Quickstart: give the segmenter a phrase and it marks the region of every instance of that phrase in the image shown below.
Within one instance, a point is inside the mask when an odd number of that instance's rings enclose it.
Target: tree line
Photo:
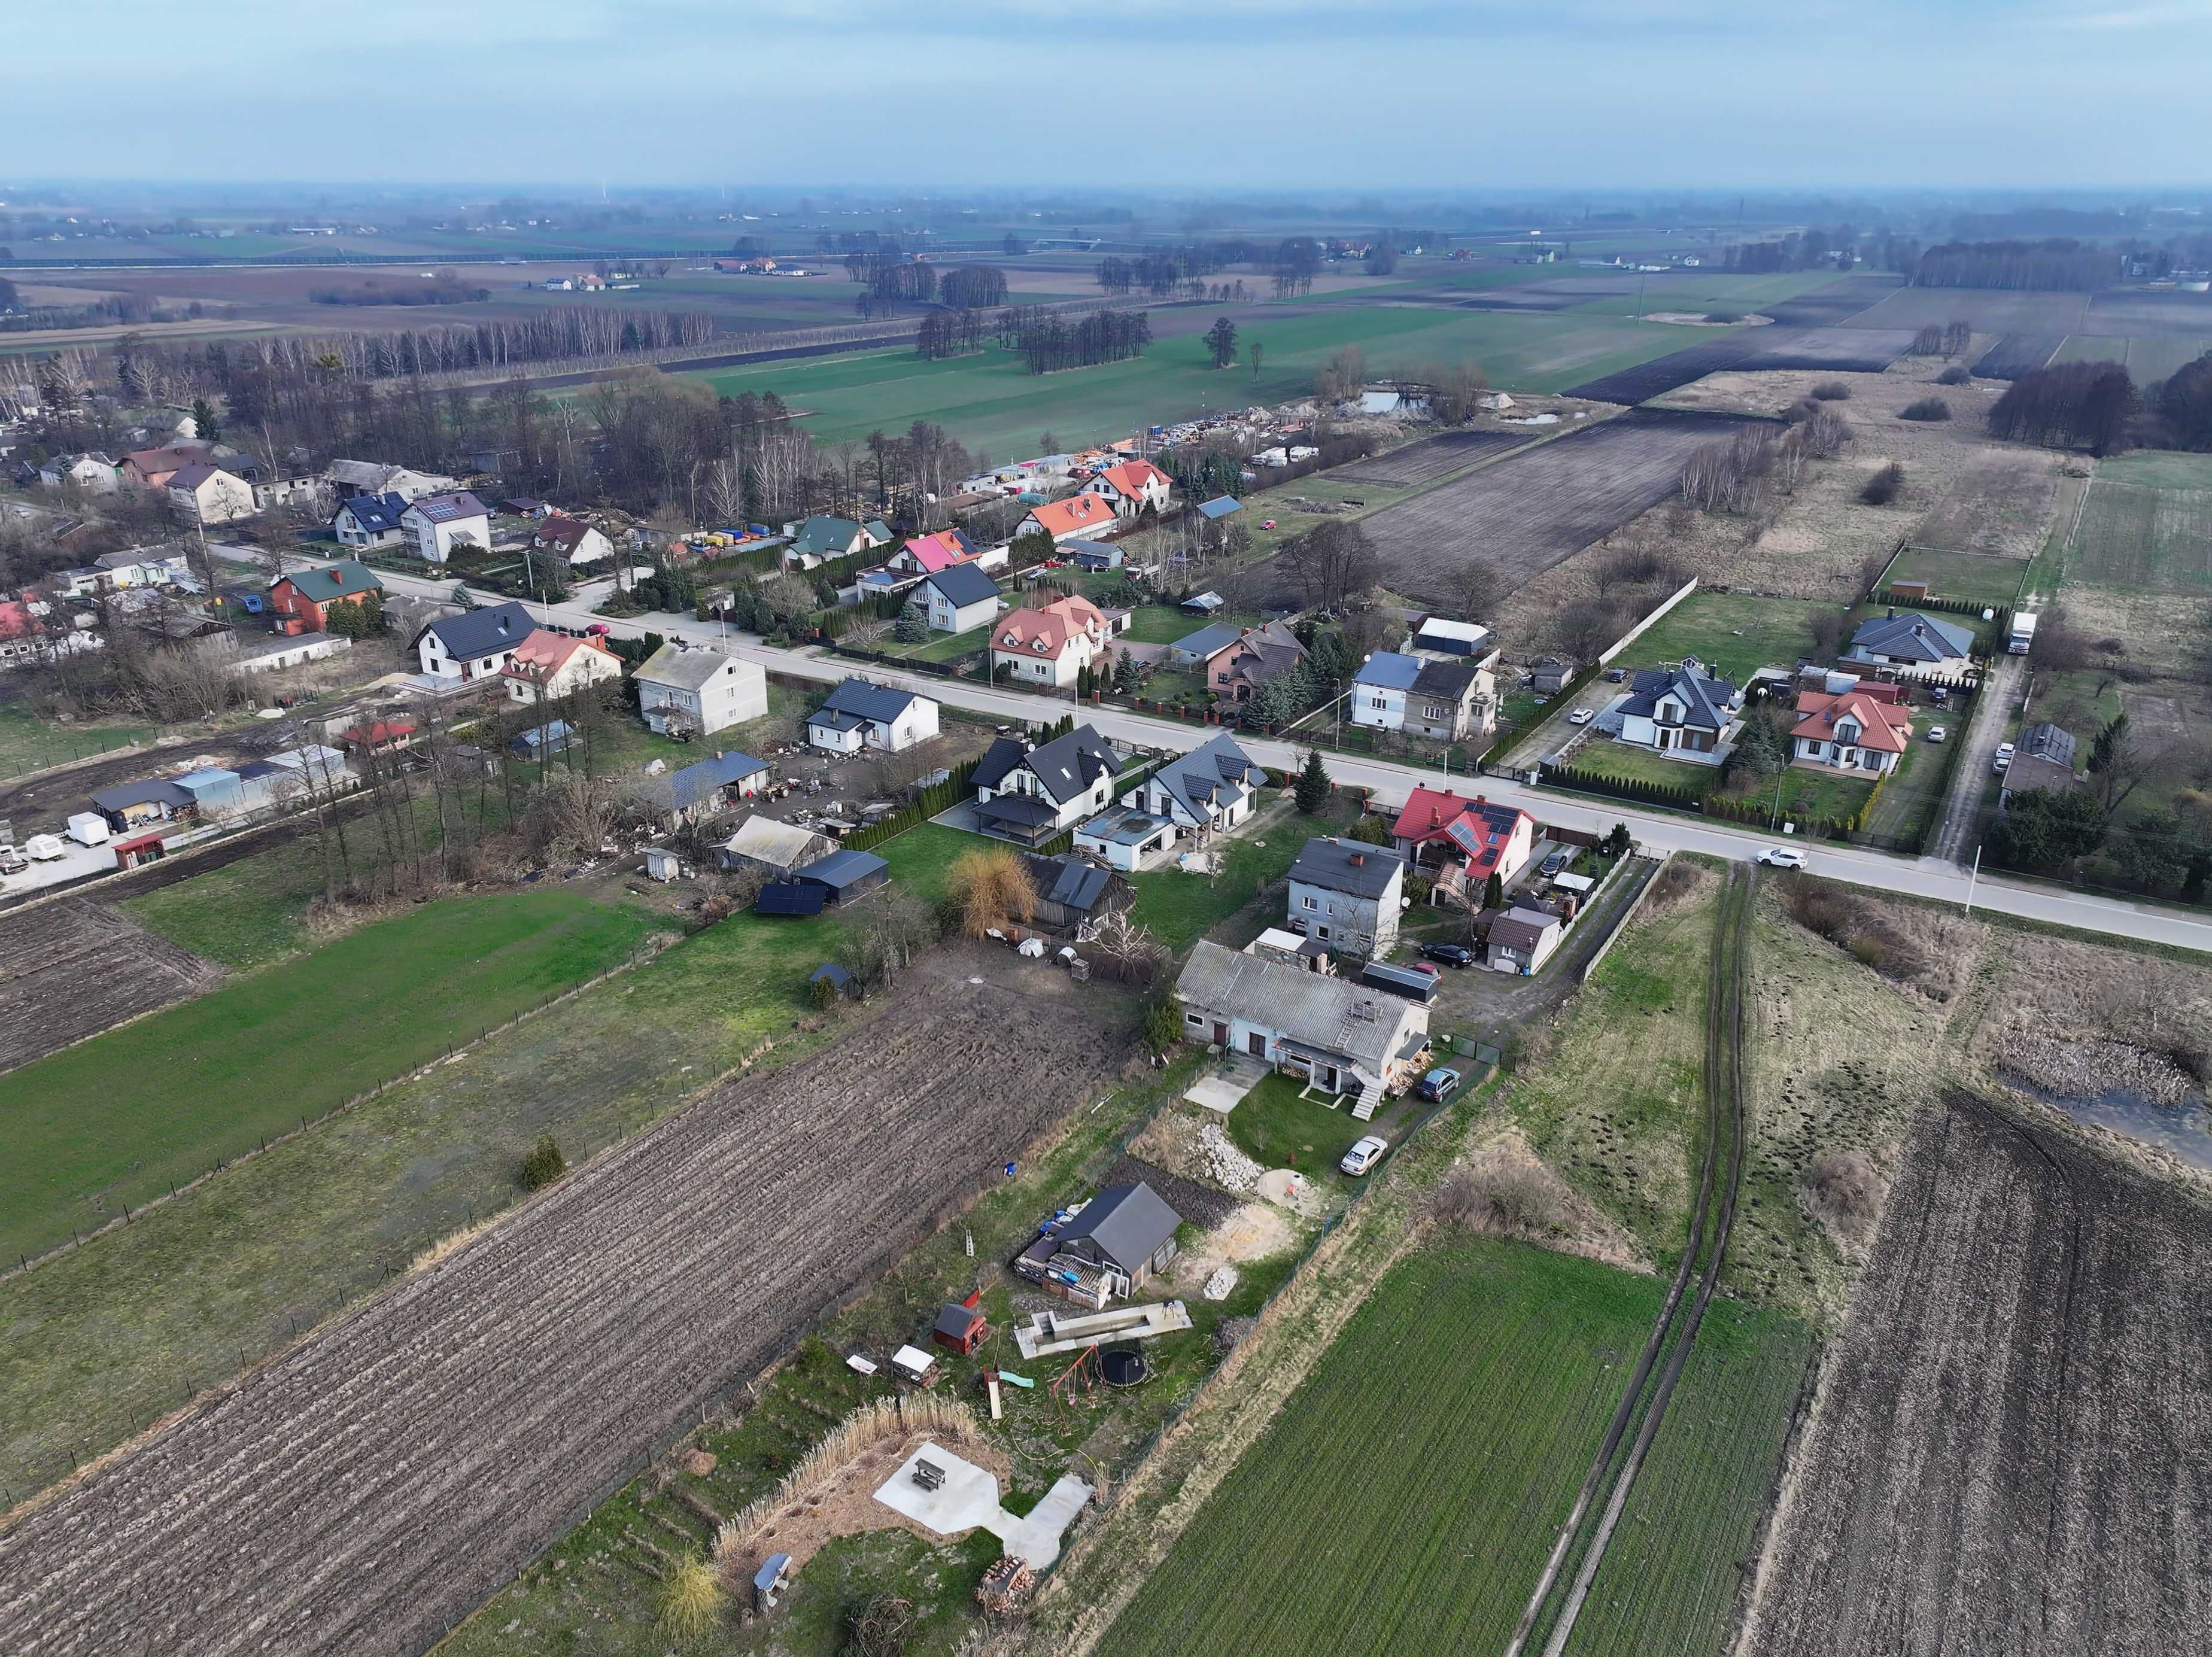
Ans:
[[[1139,355],[1151,340],[1150,316],[1143,311],[1101,310],[1073,321],[1038,307],[1023,307],[1003,314],[1000,333],[1024,359],[1032,374],[1127,360]]]
[[[2086,448],[2100,457],[2124,448],[2142,402],[2124,366],[2112,362],[2068,362],[2035,370],[2014,379],[1991,408],[1988,419],[1990,433],[1996,437],[2057,446]]]
[[[2118,257],[2112,251],[2060,238],[2039,241],[1952,242],[1931,247],[1922,253],[1910,275],[1913,286],[1933,288],[1966,288],[2047,292],[2093,292],[2111,285],[2118,274]]]

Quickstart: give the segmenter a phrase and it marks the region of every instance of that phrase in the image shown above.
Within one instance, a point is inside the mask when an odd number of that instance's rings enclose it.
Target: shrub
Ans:
[[[979,848],[962,853],[951,865],[946,880],[946,894],[960,919],[961,929],[969,938],[980,939],[994,931],[1004,932],[1032,919],[1038,902],[1035,883],[1020,853],[1008,847]]]
[[[1728,311],[1706,312],[1704,319],[1710,324],[1734,325],[1742,322],[1745,319],[1745,314],[1740,312]]]
[[[1540,1167],[1514,1161],[1455,1170],[1442,1181],[1431,1199],[1431,1216],[1440,1223],[1488,1235],[1526,1241],[1544,1240],[1566,1230],[1569,1217],[1557,1191]]]
[[[1856,1149],[1831,1149],[1817,1154],[1809,1167],[1806,1181],[1807,1196],[1815,1213],[1838,1232],[1862,1244],[1872,1235],[1882,1199],[1881,1182],[1865,1151]]]
[[[1916,401],[1899,411],[1899,418],[1923,422],[1940,422],[1948,421],[1952,416],[1948,404],[1940,398],[1929,398]]]
[[[1868,504],[1880,506],[1892,503],[1902,492],[1905,477],[1905,469],[1900,463],[1893,461],[1884,465],[1870,476],[1861,490],[1861,499]]]
[[[1970,384],[1973,378],[1971,369],[1964,365],[1954,365],[1946,368],[1937,378],[1937,383],[1945,385],[1962,385]]]
[[[522,1160],[520,1170],[521,1181],[526,1189],[535,1191],[556,1181],[565,1174],[567,1166],[564,1156],[554,1135],[549,1132],[543,1134]]]
[[[659,1589],[657,1624],[664,1635],[681,1644],[698,1641],[711,1632],[722,1614],[726,1594],[713,1567],[702,1559],[690,1557],[672,1566]]]
[[[1838,401],[1848,400],[1850,395],[1850,387],[1844,383],[1835,379],[1819,383],[1812,387],[1810,395],[1814,398],[1822,401]]]
[[[1171,998],[1164,997],[1148,1005],[1145,1017],[1143,1036],[1146,1046],[1158,1054],[1170,1051],[1181,1038],[1183,1024],[1180,1005]]]
[[[826,1010],[835,1003],[838,995],[837,986],[827,976],[809,979],[806,988],[806,994],[811,1005],[818,1010]]]

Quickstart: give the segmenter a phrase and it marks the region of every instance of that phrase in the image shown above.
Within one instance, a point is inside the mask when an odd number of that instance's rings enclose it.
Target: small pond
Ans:
[[[2094,1099],[2057,1093],[2039,1086],[2013,1071],[2008,1073],[2012,1084],[2081,1122],[2100,1126],[2163,1150],[2191,1165],[2212,1172],[2212,1114],[2203,1096],[2193,1096],[2176,1106],[2160,1105],[2126,1089],[2107,1089]]]

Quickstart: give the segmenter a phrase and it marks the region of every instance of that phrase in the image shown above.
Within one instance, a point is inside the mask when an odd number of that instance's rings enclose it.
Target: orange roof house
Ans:
[[[517,702],[530,702],[541,692],[548,698],[558,698],[597,683],[621,677],[621,660],[597,637],[579,638],[537,628],[514,650],[500,674],[507,683],[510,699]]]
[[[1911,735],[1911,710],[1869,689],[1856,687],[1841,694],[1802,691],[1796,701],[1798,721],[1792,731],[1793,762],[1880,772],[1892,771],[1905,751]]]
[[[1019,680],[1060,686],[1075,682],[1079,670],[1087,665],[1111,636],[1111,625],[1099,609],[1083,597],[1072,595],[1040,608],[1023,608],[1011,612],[993,624],[990,640],[991,666],[995,676],[1003,663],[1012,664],[1013,676]]]
[[[1102,470],[1085,485],[1085,493],[1110,501],[1120,515],[1135,515],[1149,505],[1157,510],[1167,507],[1172,483],[1165,473],[1148,461],[1139,459],[1124,462]]]
[[[1055,543],[1113,527],[1118,518],[1111,501],[1097,494],[1081,494],[1036,507],[1018,528],[1017,537],[1039,532],[1049,535]]]

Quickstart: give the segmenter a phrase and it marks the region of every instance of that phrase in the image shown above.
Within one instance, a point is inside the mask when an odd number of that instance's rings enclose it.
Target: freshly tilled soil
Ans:
[[[0,950],[0,1071],[15,1068],[121,1023],[204,992],[224,976],[221,966],[162,940],[107,907],[81,897],[65,898],[29,908],[6,923],[6,947]]]
[[[1989,1653],[2025,1657],[2197,1651],[2212,1611],[2212,1209],[2191,1191],[2112,1162],[2058,1133],[1975,1098],[1955,1095],[1925,1118],[1909,1150],[1803,1456],[1789,1478],[1741,1652],[1758,1657]]]
[[[862,1284],[1096,1087],[1121,1054],[1073,998],[1013,996],[994,986],[949,981],[896,1001],[860,1029],[793,1070],[721,1086],[683,1115],[592,1162],[507,1222],[218,1394],[34,1511],[0,1542],[0,1648],[17,1657],[418,1653],[557,1534],[688,1410],[768,1360],[824,1307]]]

